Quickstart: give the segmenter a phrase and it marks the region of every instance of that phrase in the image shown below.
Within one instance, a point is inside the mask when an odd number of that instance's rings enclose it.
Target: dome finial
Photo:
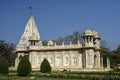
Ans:
[[[93,35],[92,31],[88,28],[87,28],[84,33],[84,35]]]
[[[30,12],[30,16],[33,15],[32,7],[30,6],[29,5]]]

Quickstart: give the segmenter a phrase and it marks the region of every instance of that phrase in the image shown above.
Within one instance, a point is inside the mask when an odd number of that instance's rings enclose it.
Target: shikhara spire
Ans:
[[[40,38],[40,37],[37,26],[35,22],[34,17],[35,16],[31,15],[29,20],[27,24],[24,32],[23,35],[24,36],[28,37],[28,38],[32,36],[32,34],[35,34],[38,38],[39,40]]]
[[[34,34],[37,38],[39,41],[40,39],[40,37],[37,26],[35,22],[33,14],[31,14],[26,26],[26,27],[22,36],[20,40],[18,45],[17,46],[18,51],[19,49],[22,50],[20,49],[26,50],[26,49],[29,45],[29,41],[30,37]]]

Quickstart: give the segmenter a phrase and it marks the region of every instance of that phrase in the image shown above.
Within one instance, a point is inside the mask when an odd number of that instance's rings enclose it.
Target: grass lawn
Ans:
[[[20,77],[18,76],[16,71],[9,71],[9,75],[1,75],[0,73],[0,80],[120,80],[120,72],[52,72],[51,74],[47,73],[41,73],[37,71],[38,72],[34,71],[28,76],[26,77]]]
[[[11,77],[7,76],[0,75],[0,80],[81,80],[79,79],[68,79],[62,78],[64,79],[60,78],[47,78],[43,77],[45,78],[35,77],[24,77],[12,76]]]

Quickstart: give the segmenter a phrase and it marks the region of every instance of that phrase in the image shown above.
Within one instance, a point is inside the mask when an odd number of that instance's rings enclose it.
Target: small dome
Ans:
[[[93,35],[92,31],[90,29],[86,29],[84,33],[84,35]]]
[[[48,41],[48,46],[53,46],[54,44],[55,43],[51,40]]]
[[[29,40],[39,40],[38,37],[38,36],[33,33],[30,37]]]
[[[98,33],[95,29],[93,32],[93,34],[95,37],[99,37]]]

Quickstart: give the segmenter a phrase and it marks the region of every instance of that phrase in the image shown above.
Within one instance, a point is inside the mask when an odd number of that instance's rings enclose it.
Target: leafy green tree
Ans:
[[[14,52],[15,50],[15,45],[12,43],[7,43],[3,40],[0,40],[0,56],[4,56],[8,61],[9,62],[9,66],[13,66],[14,65],[15,57],[16,56]]]
[[[28,76],[31,72],[32,68],[31,70],[31,65],[28,59],[29,58],[25,56],[23,57],[22,57],[19,63],[17,68],[17,72],[19,76]]]
[[[83,33],[79,33],[78,31],[76,31],[71,34],[64,37],[60,37],[57,39],[56,40],[56,41],[58,45],[62,44],[63,40],[65,44],[70,44],[70,40],[73,44],[77,44],[79,40],[82,44],[82,36],[81,38],[82,34]]]
[[[47,59],[45,57],[41,64],[40,69],[41,72],[44,73],[50,73],[51,71],[51,67]]]
[[[118,45],[116,52],[116,53],[120,54],[120,45]]]
[[[61,45],[64,39],[65,38],[60,37],[56,39],[56,41],[57,45]]]
[[[111,59],[111,64],[113,68],[115,68],[120,67],[120,45],[118,45],[117,49],[113,51]],[[118,67],[118,65],[119,65],[119,66]]]
[[[0,73],[3,74],[8,74],[9,66],[9,64],[6,58],[2,57],[0,57]]]
[[[48,41],[47,40],[43,40],[42,42],[43,46],[47,46]]]

